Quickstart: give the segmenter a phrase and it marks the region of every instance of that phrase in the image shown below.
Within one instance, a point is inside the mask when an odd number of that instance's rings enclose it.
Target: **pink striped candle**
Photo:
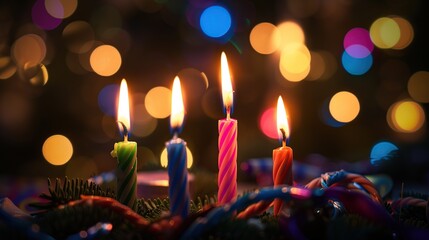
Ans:
[[[273,181],[275,186],[286,184],[292,186],[293,186],[292,164],[293,158],[293,152],[291,148],[285,145],[289,136],[289,128],[285,109],[283,101],[280,95],[277,104],[277,127],[279,134],[279,140],[281,138],[282,146],[273,150]],[[274,215],[277,216],[280,212],[283,206],[283,201],[280,199],[275,199],[274,202]]]
[[[219,134],[218,145],[219,149],[218,162],[219,173],[218,174],[218,201],[221,205],[235,200],[237,193],[237,120],[230,118],[232,103],[233,105],[233,93],[230,75],[226,55],[222,51],[221,60],[222,95],[227,115],[226,119],[219,120],[218,127]]]

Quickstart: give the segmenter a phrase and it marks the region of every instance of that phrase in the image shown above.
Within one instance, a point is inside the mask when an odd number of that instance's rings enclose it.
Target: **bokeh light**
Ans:
[[[280,71],[283,77],[288,80],[292,82],[297,82],[303,80],[308,75],[310,71],[311,55],[309,50],[304,44],[300,43],[293,43],[283,48],[281,54],[279,64]]]
[[[371,54],[371,53],[365,46],[358,44],[354,44],[356,45],[351,45],[344,50],[352,57],[357,58],[364,58]]]
[[[65,176],[69,177],[70,178],[78,178],[86,180],[87,179],[98,174],[98,169],[96,163],[91,158],[81,156],[79,157],[74,158],[67,163],[65,172]]]
[[[45,30],[52,30],[59,26],[61,24],[62,20],[63,19],[53,17],[53,16],[49,14],[45,6],[45,0],[36,0],[36,1],[33,6],[32,11],[32,15],[31,13],[33,23]]]
[[[94,71],[91,64],[91,56],[93,52],[94,51],[89,51],[85,52],[77,54],[78,61],[80,66],[81,67],[87,71],[85,72],[94,72]],[[104,45],[103,44],[97,41],[94,41],[92,48],[91,46],[91,50],[97,49],[95,48],[99,46],[100,46]]]
[[[214,5],[216,6],[211,6],[205,9],[202,13],[200,17],[200,26],[204,34],[210,37],[215,38],[219,38],[225,35],[230,31],[232,22],[230,14],[228,10],[221,6]]]
[[[344,51],[342,55],[342,64],[344,68],[349,74],[354,75],[362,75],[368,72],[370,69],[373,63],[373,59],[371,54],[368,54],[366,57],[362,58],[356,58],[349,55],[347,51]]]
[[[48,82],[49,76],[47,68],[42,64],[40,64],[33,66],[27,63],[26,63],[20,72],[20,75],[23,80],[27,81],[34,86],[43,86]]]
[[[76,0],[45,0],[45,7],[47,11],[51,16],[55,18],[62,19],[70,17],[75,11],[79,2]]]
[[[42,62],[46,55],[46,46],[44,41],[39,35],[33,34],[26,34],[17,39],[14,43],[11,50],[11,55],[14,60],[19,67],[23,67],[25,64],[29,64],[30,66],[34,66]]]
[[[45,141],[42,147],[42,152],[44,157],[46,161],[53,165],[62,165],[68,162],[71,158],[73,154],[73,147],[71,142],[68,138],[63,135],[53,135],[48,138]]]
[[[143,99],[142,103],[135,104],[133,108],[133,113],[134,111],[132,122],[132,134],[139,137],[145,137],[151,134],[156,129],[158,121],[150,115],[147,111]]]
[[[263,134],[268,137],[272,139],[278,139],[278,131],[276,128],[276,108],[272,107],[265,110],[262,114],[259,119],[259,127]]]
[[[311,51],[311,53],[310,71],[306,79],[311,80],[325,80],[331,78],[336,72],[338,68],[338,64],[336,59],[333,55],[333,54],[327,51],[321,50],[323,51]]]
[[[121,56],[118,50],[114,47],[110,45],[101,45],[93,50],[90,56],[90,60],[91,68],[98,74],[102,76],[110,76],[114,74],[118,71],[121,66],[122,61]]]
[[[129,33],[123,29],[119,28],[110,28],[106,30],[105,30],[100,37],[100,39],[103,43],[115,46],[118,50],[119,52],[123,54],[128,52],[130,48],[131,44],[131,37]]]
[[[310,67],[311,57],[310,51],[308,49],[304,44],[300,44],[296,43],[298,44],[291,44],[282,50],[281,60],[279,61],[283,61],[282,66],[286,68],[288,72],[296,73],[300,73],[305,71]]]
[[[387,116],[387,121],[390,127],[395,131],[405,133],[413,133],[417,131],[422,127],[425,122],[425,114],[423,108],[417,103],[413,101],[409,100],[403,100],[392,104],[388,111]]]
[[[382,141],[377,143],[372,147],[370,154],[370,160],[371,164],[377,166],[384,163],[385,162],[391,160],[392,157],[396,155],[397,151],[399,150],[397,146],[390,142],[386,141]]]
[[[391,48],[395,46],[399,41],[401,36],[400,27],[396,21],[389,17],[382,17],[377,19],[371,24],[370,31],[370,36],[372,41],[378,48],[385,49]]]
[[[413,99],[418,102],[424,103],[428,103],[429,101],[429,72],[427,71],[418,71],[411,76],[408,82],[408,92]]]
[[[64,9],[62,4],[60,0],[44,0],[45,8],[48,14],[55,18],[59,19],[63,19],[64,17]]]
[[[4,56],[6,57],[0,57],[0,79],[7,79],[11,77],[15,74],[17,70],[16,66],[10,57]]]
[[[331,99],[329,103],[329,110],[331,114],[334,119],[340,122],[346,123],[350,122],[356,118],[360,110],[360,106],[358,98],[353,94],[346,91],[342,91],[335,94]]]
[[[168,157],[167,150],[168,149],[164,148],[161,154],[160,159],[160,163],[162,167],[167,168],[168,164]],[[188,147],[186,147],[187,159],[187,168],[190,169],[192,167],[193,163],[193,157],[192,153]]]
[[[280,23],[277,27],[280,33],[280,46],[279,50],[281,50],[285,47],[286,47],[290,44],[299,43],[304,44],[305,42],[305,37],[304,32],[302,28],[298,23],[291,21],[287,21]]]
[[[399,41],[391,48],[396,49],[403,49],[409,46],[409,44],[413,41],[414,37],[414,30],[412,26],[409,21],[401,17],[392,17],[392,18],[398,25],[400,29],[400,36]]]
[[[116,100],[118,97],[119,89],[119,85],[117,84],[111,84],[104,86],[100,91],[98,95],[98,103],[99,107],[103,113],[109,116],[114,117],[116,116],[116,111],[117,109],[116,104]]]
[[[309,67],[304,71],[299,73],[295,73],[291,72],[280,63],[280,71],[283,77],[287,80],[291,82],[299,82],[305,79],[308,75],[310,71],[310,67]]]
[[[333,118],[330,112],[329,107],[329,100],[331,99],[328,99],[324,101],[320,109],[320,112],[319,112],[321,120],[327,125],[333,127],[337,128],[341,127],[345,125],[345,123],[337,121],[337,120]]]
[[[267,22],[262,22],[253,27],[250,34],[249,39],[251,45],[255,51],[261,54],[270,54],[276,51],[279,47],[281,43],[281,37],[280,32],[275,25]]]
[[[159,86],[159,87],[152,88],[147,94],[145,98],[145,106],[147,111],[152,117],[160,119],[166,118],[170,115],[171,111],[171,90],[165,87],[163,87]]]
[[[68,50],[74,53],[84,53],[89,51],[92,47],[95,39],[95,35],[93,30],[89,23],[80,20],[78,21],[74,21],[68,24],[64,29],[62,33],[63,38]]]
[[[311,57],[310,67],[310,71],[308,75],[308,80],[319,80],[325,74],[326,70],[326,64],[324,59],[322,55],[316,52],[310,51]]]
[[[370,39],[370,35],[367,29],[356,27],[358,28],[353,28],[348,31],[345,36],[343,42],[343,46],[347,53],[351,56],[355,58],[362,58],[366,57],[373,52],[374,45]]]

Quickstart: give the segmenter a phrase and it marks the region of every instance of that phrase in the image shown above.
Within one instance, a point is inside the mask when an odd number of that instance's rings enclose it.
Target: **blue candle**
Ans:
[[[172,92],[172,104],[170,120],[170,124],[173,137],[166,145],[167,149],[168,164],[169,188],[170,212],[172,216],[180,216],[183,218],[187,218],[189,211],[189,190],[187,178],[188,175],[187,170],[187,165],[186,142],[178,137],[178,135],[181,129],[184,117],[184,109],[181,90],[180,81],[177,76],[174,80]]]

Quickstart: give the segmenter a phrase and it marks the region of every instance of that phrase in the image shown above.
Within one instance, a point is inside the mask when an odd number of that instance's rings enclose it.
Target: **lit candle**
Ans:
[[[115,143],[114,148],[111,153],[112,157],[117,157],[118,163],[116,170],[117,184],[117,197],[118,201],[134,210],[137,208],[137,192],[136,194],[137,186],[137,142],[128,141],[128,135],[130,128],[130,116],[129,105],[128,90],[126,81],[123,78],[120,87],[117,118],[119,129],[123,134],[124,141]]]
[[[178,137],[184,120],[184,108],[181,89],[180,81],[178,77],[176,76],[173,83],[172,92],[170,123],[171,131],[174,137],[166,144],[168,161],[169,189],[170,211],[172,216],[180,216],[183,218],[187,217],[189,210],[189,190],[187,176],[188,176],[187,169],[187,163],[186,142]]]
[[[226,110],[226,119],[219,120],[218,125],[219,136],[218,141],[219,152],[218,159],[218,166],[219,170],[218,181],[218,202],[221,204],[229,203],[235,199],[237,194],[237,120],[230,118],[231,111],[233,103],[233,93],[230,74],[226,56],[224,52],[221,53],[221,67],[222,93],[223,103]]]
[[[281,138],[282,146],[278,148],[273,150],[273,181],[275,186],[286,184],[292,186],[293,186],[292,164],[293,156],[293,152],[291,148],[285,145],[289,136],[289,129],[286,112],[282,98],[279,96],[277,104],[277,127],[279,135],[279,140]],[[276,199],[274,202],[274,215],[277,216],[282,208],[283,202],[281,199]]]

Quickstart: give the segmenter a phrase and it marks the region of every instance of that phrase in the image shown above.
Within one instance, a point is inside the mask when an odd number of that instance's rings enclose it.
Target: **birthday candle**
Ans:
[[[282,146],[273,150],[273,178],[274,186],[277,186],[285,184],[293,186],[292,164],[293,156],[293,152],[291,148],[285,145],[289,136],[289,128],[286,115],[286,111],[281,96],[279,96],[277,104],[277,128],[279,132],[279,137],[281,140]],[[274,202],[274,215],[277,216],[281,210],[284,202],[280,199],[276,199]]]
[[[117,197],[118,201],[134,210],[137,208],[137,142],[128,141],[128,134],[130,127],[130,116],[129,109],[128,88],[124,78],[121,83],[120,90],[118,108],[118,122],[119,128],[123,133],[124,141],[115,143],[113,151],[111,153],[112,157],[117,157],[118,163],[116,171],[117,183]]]
[[[229,70],[226,55],[222,51],[221,60],[222,95],[227,116],[226,119],[219,120],[218,125],[219,136],[218,141],[219,152],[218,159],[218,166],[219,170],[218,179],[218,202],[221,204],[229,203],[235,199],[237,194],[237,120],[230,118],[231,110],[233,102],[233,93]]]
[[[172,97],[172,107],[170,119],[170,127],[174,137],[166,144],[168,161],[169,188],[170,212],[172,216],[180,216],[183,218],[187,217],[189,210],[189,190],[187,178],[188,175],[187,170],[187,163],[186,142],[178,137],[178,135],[181,129],[184,117],[184,109],[181,90],[180,81],[177,75],[173,82]]]

